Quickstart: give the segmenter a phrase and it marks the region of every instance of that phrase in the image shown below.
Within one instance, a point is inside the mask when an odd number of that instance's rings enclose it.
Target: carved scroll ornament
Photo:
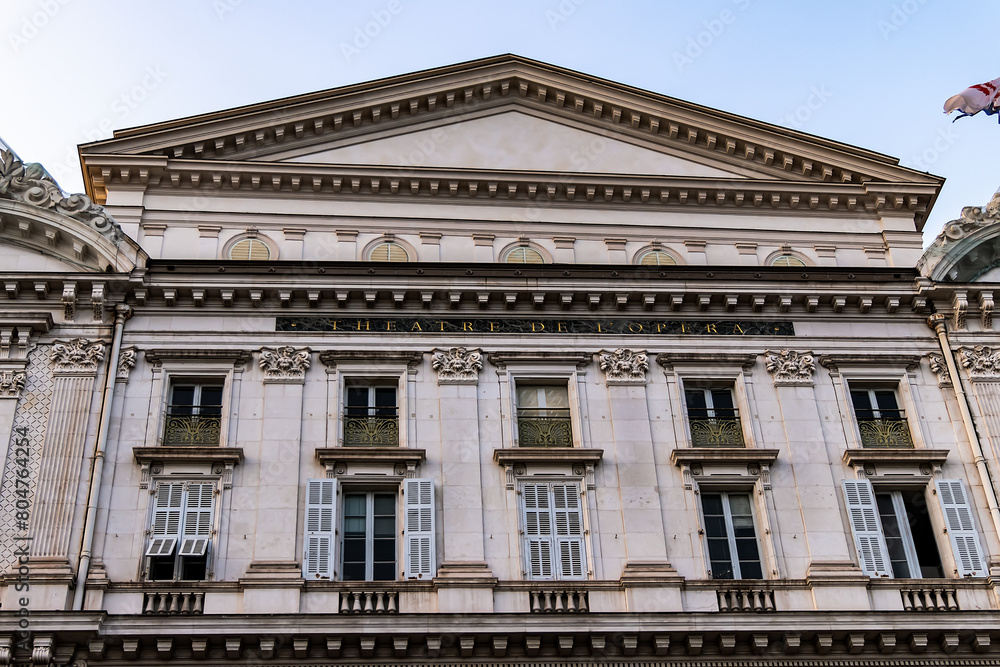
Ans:
[[[89,373],[96,372],[98,364],[104,359],[105,351],[105,346],[101,341],[93,342],[85,338],[77,338],[72,340],[55,341],[50,352],[50,359],[53,363],[56,371],[67,372],[80,372]]]
[[[766,365],[767,371],[772,374],[775,385],[811,385],[813,381],[813,375],[815,371],[815,359],[810,353],[804,352],[802,353],[786,349],[777,352],[765,351]]]
[[[480,349],[468,349],[461,346],[447,350],[434,350],[431,362],[432,367],[438,374],[438,383],[478,383],[478,373],[483,368],[482,355]]]
[[[967,369],[970,378],[974,380],[1000,380],[1000,350],[987,346],[980,345],[972,348],[960,348],[960,358],[962,366]]]
[[[289,346],[275,348],[263,347],[260,351],[259,365],[267,380],[303,380],[306,370],[311,366],[310,349],[306,348],[296,349]]]
[[[619,348],[612,351],[601,351],[600,356],[600,368],[606,375],[607,384],[644,384],[649,366],[647,353],[635,350]]]
[[[18,371],[0,370],[0,398],[18,398],[25,385],[26,379],[26,373],[22,371]]]

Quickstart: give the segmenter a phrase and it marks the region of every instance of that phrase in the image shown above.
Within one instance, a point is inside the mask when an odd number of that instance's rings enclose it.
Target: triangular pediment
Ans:
[[[647,147],[621,137],[608,136],[519,110],[508,110],[481,117],[352,142],[287,157],[286,161],[327,164],[423,166],[428,167],[586,173],[652,175],[719,178],[741,178],[735,169],[723,170],[694,160]]]

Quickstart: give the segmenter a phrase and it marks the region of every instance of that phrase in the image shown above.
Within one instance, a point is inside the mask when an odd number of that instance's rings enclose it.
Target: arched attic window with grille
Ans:
[[[402,245],[389,241],[379,243],[373,247],[369,253],[368,259],[371,261],[384,262],[409,262],[409,256],[406,250]]]
[[[539,251],[532,247],[527,245],[520,245],[507,252],[504,258],[504,263],[541,264],[545,263],[544,257]]]

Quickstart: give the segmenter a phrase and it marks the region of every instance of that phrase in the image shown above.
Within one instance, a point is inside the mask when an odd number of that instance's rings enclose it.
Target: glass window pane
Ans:
[[[868,390],[852,390],[850,394],[857,418],[863,420],[868,420],[873,419],[873,411]]]
[[[563,409],[568,407],[568,391],[566,386],[547,386],[542,388],[543,392],[545,407]]]
[[[396,550],[394,538],[381,538],[373,540],[373,557],[375,562],[387,562],[394,563]]]
[[[392,408],[396,407],[396,387],[377,387],[374,389],[375,397],[375,405],[379,407],[388,407]]]
[[[530,409],[539,407],[539,388],[532,385],[518,385],[517,390],[518,408]]]
[[[735,494],[729,496],[729,503],[731,512],[735,519],[736,516],[752,516],[751,502],[749,496],[744,494]]]
[[[373,567],[373,581],[391,581],[396,579],[395,572],[396,569],[395,562],[389,563],[375,563]]]
[[[879,513],[891,567],[895,578],[909,578],[911,575],[899,519],[895,510],[892,493],[877,493],[876,498],[876,503]]]
[[[343,566],[343,580],[348,581],[363,581],[366,579],[365,572],[366,567],[364,561],[347,563],[346,560]]]
[[[172,390],[171,403],[173,407],[172,412],[184,414],[191,414],[190,410],[186,410],[177,409],[183,406],[193,406],[196,388],[194,385],[175,385]]]
[[[689,414],[693,417],[703,417],[707,415],[707,406],[705,392],[700,389],[689,389],[685,391],[685,398],[686,404]]]
[[[940,578],[945,577],[935,536],[930,520],[926,500],[922,492],[907,493],[903,491],[902,496],[909,526],[921,572],[920,576],[924,578]]]
[[[702,501],[704,513],[706,517],[713,515],[722,516],[723,514],[722,496],[719,494],[702,493]]]
[[[757,560],[744,562],[741,558],[740,562],[741,578],[746,579],[762,579],[763,577],[761,563]]]
[[[727,387],[723,389],[713,389],[711,392],[712,401],[715,412],[715,416],[722,417],[731,417],[735,416],[734,405],[732,393]]]
[[[367,407],[369,399],[369,388],[366,386],[347,386],[347,406],[352,407]]]

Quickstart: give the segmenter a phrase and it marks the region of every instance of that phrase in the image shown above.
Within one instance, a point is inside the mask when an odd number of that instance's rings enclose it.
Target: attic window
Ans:
[[[772,266],[795,267],[801,267],[806,265],[804,261],[800,258],[790,254],[783,254],[776,257],[771,263]]]
[[[658,266],[677,265],[677,261],[673,256],[666,252],[661,250],[651,250],[642,254],[639,259],[638,264],[643,265],[654,265]]]
[[[544,259],[540,252],[528,246],[519,246],[510,251],[505,258],[505,263],[544,264]]]
[[[410,260],[405,249],[399,244],[388,242],[383,242],[375,246],[371,251],[369,257],[370,261],[385,262],[406,262]]]
[[[229,259],[236,260],[242,260],[263,261],[271,258],[271,250],[261,239],[254,237],[248,237],[238,241],[229,249]]]

